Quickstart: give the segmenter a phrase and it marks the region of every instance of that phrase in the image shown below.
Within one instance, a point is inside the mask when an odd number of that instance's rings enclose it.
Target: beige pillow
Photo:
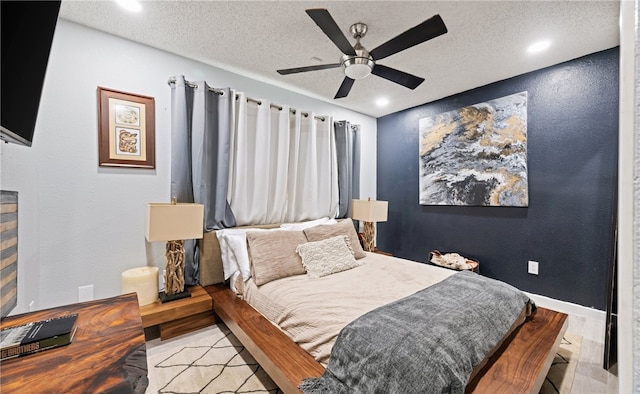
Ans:
[[[250,231],[246,233],[248,252],[251,264],[251,272],[255,282],[259,286],[274,280],[294,275],[306,274],[300,256],[295,252],[298,245],[307,242],[303,231],[296,231],[276,230],[274,231]]]
[[[346,235],[339,235],[341,236],[332,237],[321,241],[309,242],[299,245],[296,250],[302,258],[302,263],[307,273],[310,278],[318,278],[353,268],[362,265],[354,257],[350,242]]]
[[[348,236],[355,258],[358,259],[366,257],[366,255],[359,241],[353,222],[350,217],[338,222],[337,224],[327,225],[320,225],[303,230],[307,240],[311,242],[323,240],[332,237],[340,235],[344,235]]]

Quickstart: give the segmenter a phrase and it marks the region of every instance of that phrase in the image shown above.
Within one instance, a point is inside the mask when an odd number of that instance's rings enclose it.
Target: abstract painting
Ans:
[[[419,119],[420,148],[419,155],[420,172],[419,177],[419,200],[422,205],[490,206],[528,207],[527,138],[527,91],[424,118]]]

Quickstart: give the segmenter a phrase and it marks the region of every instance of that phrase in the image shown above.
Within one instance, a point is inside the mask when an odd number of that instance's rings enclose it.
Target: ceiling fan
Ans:
[[[366,35],[368,27],[363,23],[355,23],[350,28],[350,33],[356,40],[356,44],[352,46],[340,29],[335,21],[326,9],[307,9],[306,12],[329,38],[343,53],[339,63],[324,64],[277,70],[279,74],[283,75],[342,67],[345,74],[344,79],[334,98],[342,98],[347,96],[355,80],[364,78],[370,74],[373,74],[413,90],[422,83],[424,79],[393,68],[378,64],[379,60],[446,33],[447,29],[441,17],[436,15],[382,44],[369,52],[361,45],[360,40]]]

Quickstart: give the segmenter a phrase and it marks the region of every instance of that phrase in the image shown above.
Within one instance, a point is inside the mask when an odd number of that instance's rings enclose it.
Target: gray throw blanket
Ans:
[[[524,293],[505,283],[468,272],[462,271],[432,286],[400,300],[381,307],[362,316],[343,328],[336,339],[325,373],[320,378],[306,378],[299,387],[305,394],[328,393],[463,393],[473,370],[504,337],[524,308],[533,306],[532,302]]]

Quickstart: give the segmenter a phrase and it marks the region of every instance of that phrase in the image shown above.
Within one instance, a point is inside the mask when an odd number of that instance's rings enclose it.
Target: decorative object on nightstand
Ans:
[[[473,272],[479,273],[479,262],[475,259],[470,257],[466,257],[461,255],[457,253],[443,253],[433,249],[430,253],[430,262],[436,265],[451,269],[462,271],[463,270],[469,270]]]
[[[164,277],[165,291],[158,293],[162,302],[167,302],[182,298],[190,297],[189,291],[185,289],[184,274],[184,239],[200,239],[203,235],[203,228],[204,206],[200,204],[188,203],[177,203],[175,197],[171,203],[149,203],[147,207],[147,215],[146,238],[149,242],[160,241],[167,241],[165,251],[166,265]]]
[[[352,200],[352,219],[364,221],[363,244],[364,251],[375,252],[374,239],[375,233],[374,222],[383,222],[387,221],[388,201],[383,201],[371,200],[370,198],[367,200]]]
[[[158,267],[139,267],[124,271],[121,276],[122,283],[121,290],[121,294],[133,293],[134,291],[137,295],[139,306],[147,305],[155,302],[158,298]]]

